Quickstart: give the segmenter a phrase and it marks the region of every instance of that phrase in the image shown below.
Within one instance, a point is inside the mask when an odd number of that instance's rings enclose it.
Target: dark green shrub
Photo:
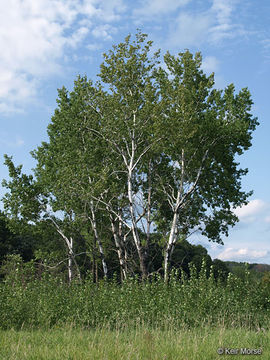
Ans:
[[[118,327],[141,323],[160,327],[168,325],[177,327],[186,326],[192,327],[207,324],[217,325],[221,323],[228,327],[235,326],[255,327],[259,325],[269,329],[270,301],[270,288],[257,283],[250,283],[248,272],[243,279],[230,274],[226,282],[215,280],[212,266],[209,276],[204,262],[199,273],[194,265],[189,268],[190,277],[182,276],[179,282],[179,271],[172,272],[169,284],[164,284],[162,278],[158,277],[148,282],[141,282],[136,278],[128,279],[121,286],[116,280],[104,281],[95,284],[89,279],[80,284],[75,282],[69,285],[60,277],[48,274],[40,279],[29,276],[26,281],[22,281],[22,275],[19,271],[4,282],[0,283],[0,328],[43,327],[61,326],[65,324],[73,324],[74,326],[93,327],[107,326]]]

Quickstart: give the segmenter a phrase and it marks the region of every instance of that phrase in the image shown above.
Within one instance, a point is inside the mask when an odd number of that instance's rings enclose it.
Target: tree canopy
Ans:
[[[72,262],[76,263],[73,247],[74,233],[89,237],[92,250],[97,247],[98,251],[97,259],[102,262],[103,276],[107,277],[110,252],[116,252],[122,279],[137,272],[145,279],[150,273],[154,246],[158,243],[163,249],[163,270],[166,281],[173,261],[173,251],[178,242],[187,238],[193,231],[199,231],[210,240],[222,243],[222,234],[228,235],[228,229],[238,221],[233,209],[247,203],[250,192],[241,191],[241,179],[248,169],[241,169],[235,157],[250,148],[253,132],[258,124],[257,119],[251,113],[252,102],[250,92],[245,88],[236,93],[233,83],[223,90],[215,89],[214,74],[208,76],[201,70],[202,58],[200,53],[192,54],[187,50],[177,55],[166,53],[160,66],[160,52],[152,53],[152,41],[147,41],[147,35],[138,32],[134,40],[129,36],[106,54],[100,68],[99,79],[95,84],[85,76],[76,78],[72,92],[63,87],[58,92],[57,107],[48,127],[48,141],[41,144],[32,154],[36,161],[34,176],[21,174],[21,167],[16,168],[10,158],[6,156],[6,163],[9,168],[11,181],[3,183],[11,192],[4,197],[5,209],[19,218],[39,222],[49,218],[65,241],[70,255],[70,270]]]

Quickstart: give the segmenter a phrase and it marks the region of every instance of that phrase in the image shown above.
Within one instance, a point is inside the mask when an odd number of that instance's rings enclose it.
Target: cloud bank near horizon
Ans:
[[[229,247],[217,255],[217,258],[224,261],[241,261],[246,260],[244,261],[252,262],[260,260],[264,258],[268,255],[269,255],[269,251],[265,249],[259,250],[247,248],[235,248]]]

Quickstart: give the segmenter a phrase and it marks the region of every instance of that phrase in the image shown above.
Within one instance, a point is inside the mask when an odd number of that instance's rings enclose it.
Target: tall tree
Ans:
[[[94,129],[91,130],[106,142],[110,151],[116,155],[113,166],[115,171],[122,174],[121,182],[124,176],[125,185],[122,190],[128,201],[128,220],[125,224],[128,230],[132,235],[138,254],[142,276],[147,277],[147,262],[148,244],[142,241],[139,230],[144,228],[145,220],[148,224],[146,230],[148,239],[150,234],[150,213],[151,193],[150,176],[148,183],[148,196],[145,200],[141,195],[142,179],[147,177],[145,163],[146,159],[150,165],[152,159],[148,156],[158,139],[154,136],[153,129],[157,114],[156,109],[158,101],[158,94],[154,79],[154,70],[158,63],[159,52],[149,57],[152,42],[146,42],[146,35],[139,32],[134,42],[130,41],[129,35],[124,42],[114,47],[109,53],[104,55],[105,60],[101,67],[100,78],[107,88],[106,96],[101,99],[99,113],[101,125],[100,130]]]
[[[91,229],[94,241],[98,246],[105,276],[107,276],[106,251],[108,241],[100,236],[109,229],[118,255],[122,278],[133,272],[131,257],[135,248],[141,276],[146,279],[151,265],[150,254],[159,235],[163,237],[165,282],[168,280],[170,261],[176,243],[198,229],[212,241],[222,242],[220,234],[227,234],[229,227],[234,225],[237,219],[232,209],[246,203],[249,195],[241,190],[241,178],[248,170],[239,168],[235,158],[251,146],[252,133],[258,124],[256,119],[251,114],[252,99],[247,88],[236,94],[232,84],[223,91],[214,88],[214,75],[206,76],[201,69],[202,58],[198,52],[194,57],[188,50],[175,56],[168,53],[163,57],[166,68],[159,66],[159,52],[153,53],[146,35],[138,32],[133,42],[130,35],[106,54],[100,68],[99,81],[95,84],[83,77],[78,77],[70,94],[65,88],[59,90],[58,106],[48,128],[49,140],[32,153],[36,160],[34,198],[39,200],[39,205],[32,201],[31,190],[27,199],[20,198],[27,209],[43,206],[39,192],[44,195],[54,212],[61,211],[69,217],[71,223],[82,229]],[[21,177],[27,182],[34,179]]]
[[[163,107],[163,120],[159,131],[163,132],[167,129],[167,136],[163,138],[162,153],[167,166],[166,179],[161,177],[161,189],[167,201],[170,217],[170,228],[165,250],[164,261],[165,281],[168,277],[169,260],[180,234],[188,234],[196,227],[211,240],[221,242],[221,233],[228,234],[228,226],[236,224],[237,218],[232,209],[246,203],[250,193],[241,192],[241,177],[248,171],[237,168],[239,164],[235,161],[235,155],[240,155],[251,146],[251,135],[257,124],[257,120],[250,114],[252,102],[249,91],[245,89],[241,90],[238,94],[234,94],[234,86],[230,85],[223,91],[214,89],[214,75],[206,76],[201,69],[202,59],[199,53],[194,56],[188,51],[175,56],[168,53],[163,57],[169,71],[159,68],[157,78],[160,84]]]
[[[73,279],[72,262],[75,264],[77,274],[80,280],[80,271],[77,262],[75,258],[73,242],[74,227],[71,209],[69,212],[64,211],[58,219],[56,215],[53,211],[55,200],[47,187],[45,187],[43,183],[35,179],[33,175],[27,175],[22,172],[22,164],[16,167],[13,162],[11,157],[5,156],[5,163],[9,170],[10,181],[3,180],[3,186],[7,188],[10,191],[3,196],[4,207],[7,214],[11,220],[14,228],[16,229],[29,226],[32,223],[36,225],[49,219],[51,223],[55,228],[57,232],[63,239],[68,249],[68,271],[69,281]]]
[[[48,127],[48,132],[49,142],[45,142],[32,153],[37,162],[35,173],[37,179],[47,190],[51,194],[50,203],[54,211],[63,211],[69,214],[73,214],[74,219],[82,225],[85,229],[89,229],[88,222],[92,230],[94,246],[98,246],[104,274],[107,278],[108,271],[102,242],[99,231],[102,222],[97,220],[101,215],[96,206],[93,197],[98,191],[103,177],[101,172],[106,170],[106,157],[103,156],[104,148],[99,139],[86,129],[90,121],[93,127],[97,125],[98,119],[95,110],[93,110],[97,90],[92,85],[92,83],[87,81],[86,77],[78,77],[74,84],[74,89],[70,94],[65,88],[59,89],[58,105],[51,122]]]

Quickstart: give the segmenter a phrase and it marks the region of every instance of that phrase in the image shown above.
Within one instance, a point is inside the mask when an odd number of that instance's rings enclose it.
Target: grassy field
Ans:
[[[250,280],[248,275],[242,279],[229,275],[226,282],[216,281],[212,276],[208,277],[202,269],[199,275],[194,272],[189,279],[173,277],[168,285],[161,279],[150,282],[141,282],[135,279],[130,279],[121,285],[113,281],[93,283],[89,280],[69,285],[56,278],[51,277],[26,281],[17,275],[0,283],[0,360],[108,360],[112,359],[173,360],[206,360],[227,358],[270,359],[270,284],[263,284]],[[262,349],[262,355],[242,355],[241,348],[248,351]],[[217,354],[220,347],[225,354]]]
[[[262,349],[262,355],[234,355],[233,358],[264,359],[270,359],[270,331],[249,331],[245,329],[226,329],[222,327],[203,327],[195,329],[183,329],[179,330],[169,329],[165,330],[144,328],[110,330],[105,328],[94,330],[84,330],[65,327],[46,330],[12,330],[0,331],[0,359],[7,360],[63,360],[112,360],[140,359],[147,360],[193,360],[200,359],[204,360],[230,358],[231,355],[218,355],[218,348],[238,349],[242,348],[255,349]]]

